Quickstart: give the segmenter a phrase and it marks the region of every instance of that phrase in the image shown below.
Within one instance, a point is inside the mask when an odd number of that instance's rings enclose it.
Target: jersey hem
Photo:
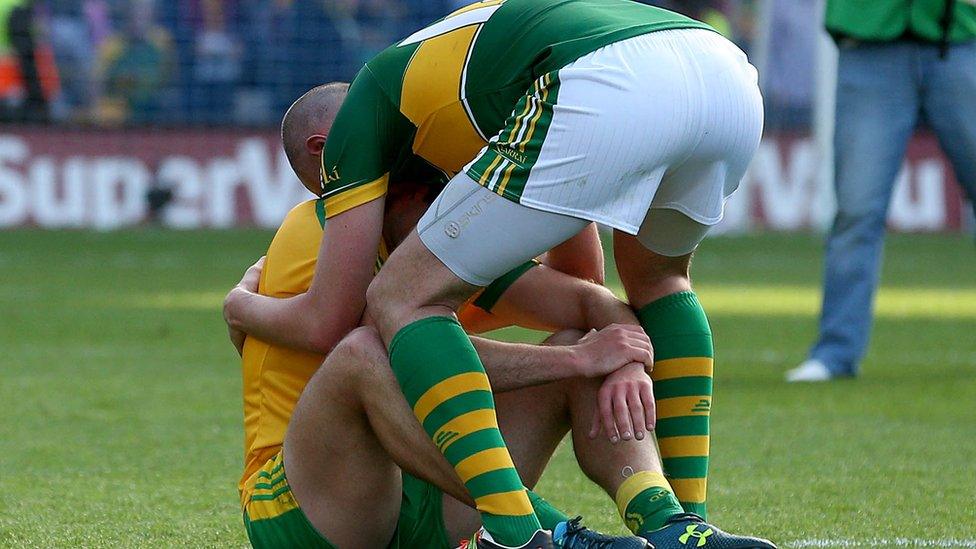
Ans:
[[[384,175],[372,181],[354,186],[350,189],[345,191],[340,194],[325,198],[325,218],[328,219],[343,212],[381,197],[385,195],[387,190],[389,174]]]

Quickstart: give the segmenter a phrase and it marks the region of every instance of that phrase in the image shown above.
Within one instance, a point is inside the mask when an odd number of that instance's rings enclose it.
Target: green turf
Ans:
[[[149,230],[106,234],[79,232],[0,231],[0,547],[111,546],[116,547],[243,546],[246,542],[239,518],[236,487],[242,456],[239,368],[218,312],[222,295],[269,242],[268,232],[166,232]],[[710,480],[712,519],[727,528],[761,533],[788,544],[800,540],[833,539],[872,544],[871,540],[972,540],[976,538],[976,255],[971,239],[933,236],[900,236],[890,239],[876,332],[862,379],[823,386],[788,386],[781,381],[783,370],[801,360],[814,332],[818,293],[820,243],[815,237],[762,236],[712,239],[703,246],[694,270],[703,304],[710,309],[716,344],[716,394],[713,412],[713,474]],[[586,514],[590,525],[620,531],[610,502],[580,476],[564,446],[538,491],[570,512]]]

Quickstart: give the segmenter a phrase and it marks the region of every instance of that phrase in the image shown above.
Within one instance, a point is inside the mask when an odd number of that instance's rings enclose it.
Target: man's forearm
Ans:
[[[230,293],[225,301],[224,310],[225,319],[230,327],[267,342],[290,348],[322,354],[327,353],[341,338],[358,324],[358,317],[344,322],[332,314],[326,323],[318,318],[313,307],[306,303],[307,293],[288,298],[277,298],[261,295],[237,288]]]
[[[579,358],[574,348],[570,346],[556,346],[521,344],[503,342],[477,337],[470,337],[484,365],[493,390],[497,392],[509,391],[579,376]]]

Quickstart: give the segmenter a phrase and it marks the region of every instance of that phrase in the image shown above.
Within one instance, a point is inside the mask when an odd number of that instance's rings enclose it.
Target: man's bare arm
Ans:
[[[320,353],[327,353],[338,341],[359,324],[365,305],[365,291],[372,279],[382,226],[385,201],[381,198],[348,210],[328,220],[328,230],[324,233],[311,286],[307,292],[285,299],[262,296],[239,285],[230,291],[224,302],[224,316],[230,328],[278,345]]]
[[[512,320],[507,325],[516,324],[524,327],[548,331],[567,329],[587,330],[599,329],[614,323],[640,325],[629,305],[619,300],[610,290],[601,285],[583,280],[544,265],[540,265],[526,272],[507,289],[492,309],[492,313],[496,318]]]
[[[624,325],[613,325],[601,330],[588,333],[575,344],[567,346],[555,346],[508,343],[477,337],[471,339],[484,365],[494,391],[501,392],[518,389],[574,377],[602,377],[631,362],[648,363],[652,358],[650,341],[639,327]]]

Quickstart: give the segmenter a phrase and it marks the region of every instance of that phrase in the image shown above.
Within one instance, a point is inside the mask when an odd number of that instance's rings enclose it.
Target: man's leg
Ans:
[[[776,546],[766,540],[727,534],[690,514],[681,513],[664,519],[665,525],[654,530],[654,525],[663,518],[660,513],[648,512],[649,506],[669,496],[675,505],[696,514],[704,514],[709,445],[708,420],[711,406],[712,342],[707,319],[691,288],[689,273],[691,253],[708,228],[689,220],[671,219],[668,243],[646,232],[643,226],[638,236],[616,232],[614,242],[617,267],[630,302],[638,311],[638,318],[654,345],[655,363],[652,373],[657,410],[656,436],[659,443],[665,477],[658,477],[660,469],[652,469],[625,481],[617,490],[618,507],[630,527],[658,547],[685,547],[693,537],[701,547],[712,541],[718,546],[741,548],[768,548]],[[644,224],[651,228],[658,221],[672,217],[672,210],[651,210]],[[683,254],[673,258],[653,252],[651,248]]]
[[[398,505],[392,512],[399,511],[400,496],[385,488],[390,485],[399,486],[399,478],[386,471],[391,460],[415,477],[426,480],[444,491],[444,522],[449,542],[469,536],[482,524],[471,499],[455,473],[411,414],[387,361],[382,342],[374,330],[361,327],[342,341],[306,388],[291,422],[287,447],[289,480],[306,517],[331,540],[353,539],[353,547],[368,545],[371,539],[364,537],[376,524],[362,519],[371,516],[378,502],[381,510],[395,501]],[[574,392],[572,382],[562,382],[500,394],[498,399],[503,408],[498,414],[506,435],[514,438],[514,458],[527,482],[534,486],[569,426],[567,401]],[[443,537],[429,512],[409,512],[427,509],[422,500],[406,513],[419,520],[414,524],[399,524],[401,543],[426,546]],[[531,491],[532,509],[547,530],[568,518]],[[565,331],[550,338],[548,344],[574,344],[582,334]],[[364,478],[368,487],[380,486],[383,490],[372,497],[349,499],[350,490],[361,496],[371,492],[359,492]],[[369,448],[346,446],[346,438],[369,441]],[[378,537],[391,533],[390,520],[383,520]],[[414,479],[410,495],[418,495]],[[383,517],[391,517],[391,510],[384,510]],[[342,548],[347,544],[335,541]]]
[[[457,472],[481,513],[482,523],[495,540],[504,545],[517,547],[529,540],[540,527],[527,494],[499,430],[490,385],[478,355],[453,315],[455,310],[476,291],[475,283],[486,285],[495,277],[575,235],[589,223],[582,220],[538,211],[541,215],[533,220],[539,225],[528,230],[515,229],[519,236],[518,247],[497,246],[498,256],[489,270],[465,282],[433,255],[415,231],[397,248],[367,292],[367,313],[377,324],[384,341],[389,343],[391,365],[406,398],[425,430]],[[472,238],[490,243],[494,237],[511,239],[513,227],[493,227],[496,234],[450,220],[453,215],[466,216],[471,208],[521,207],[491,193],[462,174],[450,183],[417,228],[462,244]],[[475,204],[468,206],[467,199],[473,199]]]
[[[657,411],[656,434],[666,475],[685,510],[706,517],[706,490],[709,455],[709,418],[712,395],[713,348],[710,329],[705,313],[692,290],[689,275],[691,254],[670,258],[651,252],[636,237],[616,232],[614,242],[618,268],[627,295],[654,347],[655,363],[652,373]]]
[[[879,276],[886,218],[894,180],[900,168],[906,146],[916,124],[919,101],[917,86],[914,46],[907,44],[891,45],[864,45],[840,50],[834,144],[837,212],[827,240],[825,259],[824,293],[819,326],[819,338],[809,353],[810,358],[820,361],[835,375],[855,375],[867,346],[872,323],[872,302]]]
[[[947,57],[943,59],[939,58],[936,48],[932,48],[927,65],[927,77],[923,80],[925,87],[923,106],[925,116],[935,131],[942,147],[952,163],[956,177],[976,212],[976,130],[976,102],[972,101],[976,94],[976,41],[952,46]]]
[[[387,546],[396,530],[401,500],[400,470],[394,461],[398,459],[411,469],[453,478],[453,472],[436,452],[411,452],[410,448],[430,446],[430,442],[419,428],[402,398],[387,364],[385,350],[374,330],[358,329],[337,345],[307,386],[294,410],[284,445],[285,469],[293,492],[302,510],[314,527],[335,545],[342,548],[371,548]],[[454,492],[464,498],[464,491],[456,481]],[[395,459],[388,449],[401,450]]]
[[[518,470],[526,486],[533,488],[539,480],[560,441],[571,428],[575,453],[583,472],[618,502],[621,514],[635,533],[650,532],[663,526],[667,519],[683,511],[672,495],[663,476],[655,442],[650,437],[613,445],[606,437],[592,439],[587,436],[597,404],[597,395],[603,380],[576,378],[541,386],[495,394],[499,424]],[[478,513],[445,495],[444,510],[446,527],[452,535],[461,537],[474,531],[480,524]],[[543,528],[552,529],[569,518],[534,493],[529,493]],[[545,343],[552,345],[571,345],[576,343],[583,333],[567,330],[551,336]]]

